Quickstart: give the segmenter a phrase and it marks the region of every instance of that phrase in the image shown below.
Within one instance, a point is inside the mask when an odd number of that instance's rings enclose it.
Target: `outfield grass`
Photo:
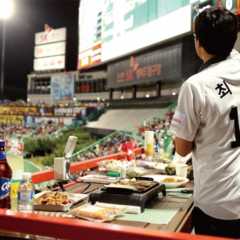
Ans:
[[[25,147],[24,147],[26,152],[28,152],[31,157],[28,161],[32,161],[33,163],[41,168],[45,167],[46,166],[52,167],[54,157],[62,157],[64,152],[64,150],[68,137],[72,135],[78,137],[76,148],[74,152],[76,152],[88,146],[96,141],[96,139],[92,138],[88,132],[85,129],[81,128],[74,128],[76,129],[71,129],[62,131],[60,136],[56,137],[52,137],[38,138],[40,137],[33,138],[29,138],[24,140]],[[40,153],[39,155],[37,154]]]

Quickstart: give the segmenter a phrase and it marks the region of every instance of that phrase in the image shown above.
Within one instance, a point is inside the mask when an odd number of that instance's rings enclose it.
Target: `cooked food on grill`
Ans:
[[[71,201],[69,198],[68,194],[63,192],[47,192],[38,197],[39,198],[34,199],[34,204],[37,205],[66,205],[72,202]]]
[[[140,180],[133,178],[131,179],[123,179],[116,183],[108,185],[105,187],[116,188],[123,188],[130,189],[138,191],[144,191],[150,188],[154,185],[155,185],[155,182],[147,180]]]

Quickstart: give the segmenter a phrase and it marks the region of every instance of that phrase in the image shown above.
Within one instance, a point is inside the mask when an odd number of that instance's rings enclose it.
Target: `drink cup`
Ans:
[[[146,151],[146,155],[149,156],[153,156],[154,150],[154,145],[152,143],[148,143],[147,146]]]
[[[187,164],[179,163],[177,163],[176,166],[176,174],[177,176],[187,178],[187,174],[188,166]]]
[[[144,145],[146,155],[148,156],[152,156],[154,153],[154,132],[152,131],[145,131],[145,145],[144,143],[145,147]]]

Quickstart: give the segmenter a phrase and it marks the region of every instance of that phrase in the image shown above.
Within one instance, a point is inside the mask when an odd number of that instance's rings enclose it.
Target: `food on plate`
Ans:
[[[122,162],[117,160],[113,160],[115,159],[111,160],[108,160],[102,161],[98,163],[99,168],[101,171],[105,170],[103,171],[108,171],[121,172],[122,166]]]
[[[107,221],[112,220],[118,215],[120,215],[121,211],[119,209],[115,208],[109,208],[101,207],[94,205],[87,204],[73,209],[72,211],[71,209],[71,214],[76,217],[91,220],[91,219]]]
[[[136,167],[132,166],[133,167],[128,167],[127,170],[127,177],[131,178],[140,177],[144,175],[145,173],[146,175],[146,170],[144,168],[140,167]]]
[[[177,183],[185,181],[184,180],[184,179],[172,177],[167,177],[163,179],[162,182],[165,183]]]
[[[166,166],[165,171],[167,175],[175,175],[176,173],[176,167],[173,165],[168,164],[170,165]]]
[[[71,203],[71,201],[67,193],[63,192],[48,192],[44,193],[38,197],[34,199],[34,205],[66,205]]]

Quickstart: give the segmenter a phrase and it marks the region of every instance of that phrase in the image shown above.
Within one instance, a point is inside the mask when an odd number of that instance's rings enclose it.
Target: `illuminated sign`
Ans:
[[[161,72],[161,64],[150,64],[145,66],[141,66],[137,61],[135,57],[132,56],[130,60],[130,62],[129,69],[117,73],[117,77],[116,79],[117,83],[123,83],[121,82],[131,81],[135,79],[139,80],[143,79],[156,77],[160,76]]]
[[[90,49],[84,51],[79,54],[79,66],[77,67],[81,68],[86,66],[90,66],[101,62],[101,54],[102,50],[101,47],[101,43],[97,43]]]
[[[56,43],[40,45],[35,46],[34,53],[35,58],[47,57],[52,56],[61,55],[65,55],[66,49],[66,42],[60,42]]]
[[[65,67],[65,56],[53,56],[55,57],[40,58],[34,59],[34,70],[37,71],[49,70],[64,69]]]
[[[65,65],[66,45],[66,32],[67,32],[66,28],[53,29],[49,27],[50,28],[46,28],[46,31],[38,33],[35,34],[34,62],[33,67],[34,71],[39,71],[60,70],[65,69]]]
[[[56,42],[62,41],[66,41],[66,28],[60,28],[58,29],[52,29],[48,31],[40,32],[35,34],[35,45],[46,44]]]
[[[191,31],[191,4],[189,0],[184,1],[176,0],[123,0],[119,1],[107,0],[80,0],[79,23],[79,68],[93,65],[97,63],[109,61],[132,53],[143,48],[153,45]],[[94,48],[99,42],[100,44],[95,56]]]
[[[108,77],[107,88],[117,88],[131,86],[136,85],[147,84],[161,81],[164,82],[179,81],[182,77],[182,66],[181,62],[182,50],[182,44],[177,44],[165,48],[156,50],[148,53],[137,56],[133,56],[125,60],[119,61],[116,63],[109,64],[107,71]]]

